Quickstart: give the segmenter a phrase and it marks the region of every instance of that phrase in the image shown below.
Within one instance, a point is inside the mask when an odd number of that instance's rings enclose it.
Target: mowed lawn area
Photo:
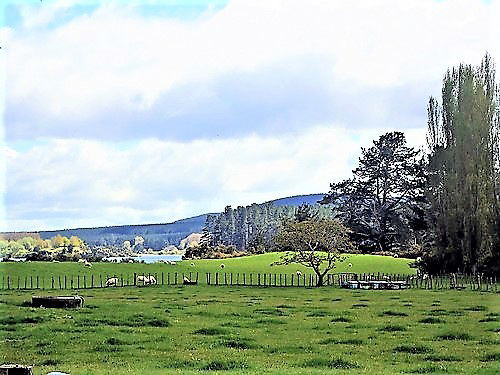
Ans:
[[[36,375],[56,370],[77,374],[193,374],[203,372],[217,373],[292,374],[380,374],[415,373],[500,374],[500,306],[498,293],[445,290],[350,290],[333,287],[303,288],[213,286],[159,286],[89,289],[75,292],[85,297],[86,303],[82,309],[37,309],[29,307],[32,291],[0,290],[0,363],[33,364]],[[36,291],[45,295],[58,295],[61,291]]]

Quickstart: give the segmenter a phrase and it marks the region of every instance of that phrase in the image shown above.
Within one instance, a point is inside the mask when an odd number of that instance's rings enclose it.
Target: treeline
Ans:
[[[178,245],[180,241],[193,232],[201,232],[205,221],[206,215],[201,215],[195,217],[179,220],[171,223],[161,224],[128,225],[103,227],[87,228],[67,229],[55,231],[43,231],[39,232],[40,237],[46,239],[51,238],[57,234],[68,237],[76,236],[84,240],[87,245],[93,248],[109,248],[120,249],[125,241],[134,242],[134,238],[140,235],[144,240],[144,247],[147,249],[151,248],[156,251],[161,250],[170,245]]]
[[[0,258],[15,258],[24,257],[36,259],[39,257],[46,258],[52,258],[56,257],[60,254],[64,254],[70,257],[76,256],[77,257],[89,251],[83,241],[76,236],[68,237],[57,235],[49,239],[42,239],[38,234],[30,234],[30,235],[15,239],[17,236],[9,236],[5,239],[0,239]]]
[[[417,267],[434,274],[444,272],[500,274],[500,156],[499,152],[500,106],[500,88],[495,79],[495,68],[490,56],[486,55],[479,66],[461,64],[444,75],[441,103],[431,97],[428,107],[427,151],[417,150],[407,146],[403,132],[389,132],[374,140],[371,147],[361,149],[361,156],[351,178],[330,184],[330,190],[321,201],[322,206],[316,206],[317,214],[306,220],[321,218],[338,218],[349,228],[351,240],[360,252],[418,258]],[[275,236],[286,221],[301,221],[299,208],[286,206],[278,207],[267,204],[226,209],[222,214],[207,217],[200,248],[209,249],[218,246],[232,246],[238,250],[255,253],[273,250]]]
[[[285,221],[301,214],[301,210],[310,210],[314,211],[314,216],[318,218],[332,218],[336,215],[330,206],[323,206],[316,204],[311,206],[304,204],[300,206],[284,205],[279,206],[269,202],[262,204],[253,204],[245,207],[239,206],[234,209],[230,206],[226,207],[223,213],[216,215],[208,215],[206,221],[201,240],[201,245],[206,247],[229,246],[233,246],[238,250],[253,254],[257,254],[272,250],[274,241],[274,237],[280,229]]]
[[[479,66],[462,64],[447,71],[443,79],[442,98],[441,103],[431,97],[428,107],[428,177],[426,189],[429,206],[429,217],[432,240],[425,260],[425,268],[435,272],[443,269],[451,271],[459,270],[468,273],[478,273],[500,274],[500,156],[499,152],[500,120],[500,89],[495,79],[495,68],[490,56],[486,55]]]

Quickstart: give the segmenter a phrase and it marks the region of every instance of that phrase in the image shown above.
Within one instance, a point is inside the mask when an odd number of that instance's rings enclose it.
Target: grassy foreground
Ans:
[[[27,306],[32,294],[28,291],[0,291],[0,363],[34,364],[36,375],[58,370],[75,374],[193,374],[202,371],[216,373],[299,374],[321,374],[332,373],[355,374],[434,373],[498,374],[500,370],[500,307],[498,294],[467,291],[442,291],[408,290],[397,291],[349,290],[328,287],[309,289],[297,288],[218,287],[200,286],[150,286],[83,290],[78,292],[86,298],[86,307],[77,310],[35,309]],[[47,291],[48,296],[58,291]]]

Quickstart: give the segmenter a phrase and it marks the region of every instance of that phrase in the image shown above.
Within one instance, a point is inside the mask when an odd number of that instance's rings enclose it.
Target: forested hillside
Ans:
[[[41,231],[37,233],[43,240],[52,238],[58,234],[67,237],[76,236],[84,241],[86,245],[91,247],[100,246],[114,246],[121,247],[124,241],[129,241],[133,243],[136,236],[141,236],[144,240],[144,248],[150,248],[154,250],[160,250],[169,245],[179,245],[180,241],[192,233],[201,233],[206,223],[207,216],[216,214],[204,214],[194,217],[178,220],[171,223],[132,225],[127,225],[103,227],[85,228],[67,229],[48,231]],[[263,204],[268,206],[273,205],[277,207],[290,206],[298,206],[303,203],[314,204],[319,200],[323,198],[325,194],[313,194],[309,195],[302,195],[277,199]],[[15,237],[17,233],[7,233],[3,234]]]
[[[59,234],[63,236],[69,237],[74,235],[82,239],[89,246],[121,246],[125,240],[133,242],[136,236],[144,237],[144,247],[159,250],[169,245],[178,245],[182,239],[194,232],[200,232],[204,226],[207,214],[201,215],[176,221],[171,223],[157,224],[130,225],[90,228],[68,229],[53,231],[43,231],[39,233],[41,238],[47,239]]]

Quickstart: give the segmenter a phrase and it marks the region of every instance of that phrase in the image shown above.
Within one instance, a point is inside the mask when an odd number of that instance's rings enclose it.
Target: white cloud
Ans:
[[[26,106],[54,120],[52,125],[71,127],[72,119],[91,120],[96,113],[134,109],[140,112],[149,110],[161,96],[179,87],[195,82],[213,81],[230,74],[251,74],[276,65],[285,69],[296,60],[309,56],[328,65],[332,73],[324,77],[323,88],[332,87],[332,79],[344,81],[347,91],[354,92],[371,87],[393,88],[407,85],[426,88],[430,94],[438,92],[442,75],[445,69],[462,61],[477,63],[487,49],[494,57],[500,56],[500,48],[497,42],[500,35],[500,5],[497,1],[489,5],[482,1],[450,0],[437,2],[433,0],[333,1],[277,1],[234,1],[220,11],[192,20],[143,17],[136,7],[108,2],[89,15],[85,14],[57,27],[44,30],[38,26],[55,18],[65,2],[57,2],[57,6],[25,7],[25,28],[8,33],[8,58],[7,103]],[[182,103],[186,103],[186,92],[181,100],[176,102],[182,112]],[[210,91],[198,91],[197,95],[213,95]],[[305,81],[314,72],[303,71]],[[90,123],[88,127],[103,126]],[[119,121],[113,125],[121,129]]]
[[[152,140],[141,140],[123,149],[98,141],[64,140],[52,140],[23,152],[8,152],[7,191],[7,229],[59,229],[63,227],[89,226],[170,221],[207,212],[219,212],[228,204],[245,205],[290,195],[327,192],[331,182],[348,177],[353,163],[359,156],[359,144],[368,145],[379,133],[370,132],[361,134],[339,127],[317,126],[306,131],[298,137],[270,137],[250,136],[240,139],[213,141],[198,140],[186,143]]]
[[[0,29],[0,38],[7,41],[0,57],[0,75],[7,81],[0,106],[7,105],[4,121],[5,133],[14,139],[50,139],[26,151],[9,149],[3,155],[6,167],[5,205],[7,221],[3,229],[41,229],[169,221],[200,213],[222,210],[226,204],[243,205],[295,194],[325,192],[331,182],[348,177],[359,156],[359,145],[366,146],[386,130],[404,129],[410,144],[417,147],[424,143],[426,96],[439,95],[442,75],[447,68],[461,62],[476,64],[486,51],[500,62],[500,1],[443,0],[259,1],[231,1],[225,8],[189,20],[144,16],[136,2],[126,6],[116,1],[106,2],[94,11],[76,16],[64,24],[60,18],[69,8],[65,0],[22,7],[23,27]],[[129,146],[111,142],[115,139],[133,140]]]

